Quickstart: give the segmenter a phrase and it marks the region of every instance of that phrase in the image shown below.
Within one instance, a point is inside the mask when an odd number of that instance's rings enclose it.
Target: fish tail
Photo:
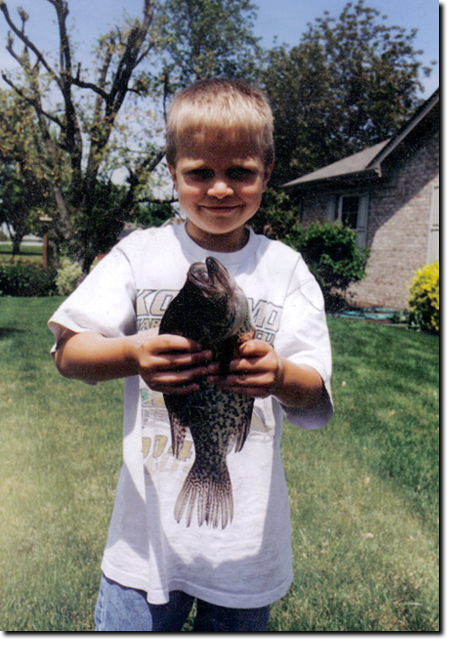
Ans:
[[[220,523],[223,530],[230,521],[232,521],[234,508],[231,482],[228,470],[222,472],[220,479],[202,475],[194,464],[185,481],[175,504],[174,515],[177,522],[181,521],[184,511],[187,510],[186,523],[189,528],[195,507],[197,507],[198,523],[200,527],[204,522],[214,528],[218,527]]]

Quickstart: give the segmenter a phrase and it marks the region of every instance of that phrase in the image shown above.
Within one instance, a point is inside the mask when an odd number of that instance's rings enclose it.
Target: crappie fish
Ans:
[[[241,451],[250,429],[254,398],[222,391],[202,378],[198,391],[184,395],[163,395],[170,419],[173,454],[178,458],[188,427],[193,437],[195,449],[195,461],[184,483],[175,505],[174,517],[179,522],[187,508],[187,527],[191,522],[193,513],[196,506],[199,526],[205,523],[216,528],[220,524],[224,528],[233,516],[233,501],[231,481],[226,461],[227,453],[233,449]],[[169,305],[162,319],[158,334],[175,334],[197,341],[203,348],[213,350],[213,360],[219,362],[221,377],[226,376],[236,346],[254,337],[255,330],[246,296],[219,261],[209,256],[204,263],[198,262],[190,266],[184,286]]]

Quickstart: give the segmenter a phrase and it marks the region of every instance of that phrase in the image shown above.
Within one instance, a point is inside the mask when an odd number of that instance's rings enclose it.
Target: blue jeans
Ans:
[[[160,605],[148,604],[145,591],[125,587],[109,579],[103,575],[95,613],[96,631],[125,632],[133,631],[156,632],[180,632],[194,603],[194,597],[180,591],[171,591],[169,603]],[[193,631],[198,632],[262,632],[266,630],[270,606],[252,609],[233,609],[217,606],[198,599]]]

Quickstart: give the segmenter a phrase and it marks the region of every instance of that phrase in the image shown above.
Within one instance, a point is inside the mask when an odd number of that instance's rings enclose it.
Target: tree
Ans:
[[[19,99],[11,93],[0,92],[0,222],[6,222],[13,244],[12,255],[18,254],[23,237],[30,233],[40,233],[39,216],[44,214],[49,203],[49,196],[46,183],[43,179],[39,166],[34,164],[33,160],[38,154],[36,134],[37,130],[33,112],[30,106]]]
[[[252,33],[256,7],[250,0],[165,0],[164,11],[160,21],[164,52],[164,69],[166,74],[170,71],[173,87],[183,87],[198,80],[219,76],[244,78],[248,80],[255,75],[255,56],[261,53],[257,43],[258,39]]]
[[[90,237],[92,218],[96,200],[96,187],[108,149],[108,145],[120,111],[127,95],[133,89],[130,83],[134,71],[155,43],[148,35],[153,16],[154,4],[151,0],[144,0],[142,19],[136,20],[125,30],[112,31],[101,40],[103,55],[98,72],[97,84],[84,81],[81,77],[81,65],[74,69],[73,53],[66,22],[69,10],[66,0],[48,0],[55,8],[60,40],[59,61],[53,64],[27,36],[24,29],[29,16],[20,8],[21,27],[17,25],[10,16],[6,2],[0,0],[0,8],[11,30],[8,36],[7,50],[20,65],[23,74],[16,80],[3,73],[3,78],[23,101],[34,108],[39,132],[39,153],[33,160],[40,165],[45,180],[51,189],[53,201],[53,229],[60,243],[66,246],[73,257],[83,261],[83,269],[87,271],[99,250]],[[121,203],[108,212],[108,227],[104,228],[104,244],[109,246],[121,228],[125,213],[133,199],[136,183],[134,178],[140,171],[158,163],[158,154],[151,148],[130,175],[129,188]],[[88,90],[95,96],[91,116],[87,118],[77,103],[76,88]],[[48,91],[56,87],[63,104],[53,104]],[[13,33],[25,45],[21,55],[14,48]]]
[[[69,0],[46,0],[54,7],[59,38],[59,57],[54,63],[26,34],[27,14],[19,8],[20,24],[11,19],[6,0],[0,0],[0,9],[10,29],[6,49],[20,65],[20,74],[15,78],[10,74],[3,74],[3,78],[23,102],[34,110],[38,136],[37,152],[33,158],[50,192],[52,203],[53,233],[59,247],[82,263],[85,274],[98,254],[109,250],[116,240],[126,218],[132,219],[140,202],[152,202],[166,148],[161,143],[163,138],[165,101],[174,88],[192,79],[186,68],[189,60],[196,60],[196,75],[203,76],[226,68],[225,59],[229,53],[237,74],[244,57],[239,54],[241,48],[248,52],[255,46],[249,35],[250,23],[247,15],[251,7],[249,0],[214,0],[214,9],[220,13],[220,21],[215,23],[205,0],[143,0],[142,17],[127,21],[100,38],[97,52],[96,81],[88,80],[88,74],[76,60],[76,52],[68,33]],[[111,179],[112,172],[119,167],[126,170],[126,183],[118,192]],[[239,28],[232,44],[234,55],[225,44],[235,25]],[[15,38],[24,46],[21,54],[15,50]],[[180,20],[169,23],[167,17],[177,15],[178,7]],[[159,119],[158,106],[162,99],[163,108]],[[226,15],[226,8],[232,9],[232,15]],[[201,43],[201,55],[195,57]],[[201,10],[209,10],[202,18]]]
[[[231,78],[242,78],[248,81],[255,80],[257,72],[257,61],[261,61],[262,51],[258,45],[258,39],[253,34],[253,20],[256,15],[256,6],[249,0],[159,0],[158,5],[159,9],[156,20],[156,29],[158,33],[158,43],[157,54],[153,61],[153,69],[149,72],[141,74],[140,79],[145,86],[153,89],[161,98],[163,116],[165,120],[167,105],[174,92],[199,80],[221,76]]]
[[[282,239],[289,235],[289,234],[298,222],[298,217],[299,213],[298,206],[292,199],[288,191],[269,186],[263,195],[261,205],[258,211],[253,217],[250,222],[251,227],[256,233],[265,235],[270,238],[278,239]]]
[[[418,92],[423,89],[419,77],[421,71],[428,75],[431,69],[422,66],[417,57],[424,52],[414,49],[415,29],[409,32],[397,26],[387,27],[379,18],[380,12],[365,6],[363,0],[346,4],[338,19],[330,17],[328,12],[309,25],[298,46],[288,50],[286,46],[275,48],[268,52],[262,81],[273,108],[275,119],[275,139],[277,158],[274,174],[274,182],[283,183],[352,154],[392,136],[403,121],[419,104]]]

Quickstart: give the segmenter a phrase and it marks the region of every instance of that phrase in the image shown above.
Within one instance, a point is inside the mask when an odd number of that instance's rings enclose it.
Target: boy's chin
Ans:
[[[188,235],[200,246],[209,250],[219,252],[234,252],[244,247],[248,241],[249,235],[248,231],[245,226],[245,223],[235,228],[231,229],[223,227],[208,227],[202,228],[195,225],[188,221],[186,228]]]

